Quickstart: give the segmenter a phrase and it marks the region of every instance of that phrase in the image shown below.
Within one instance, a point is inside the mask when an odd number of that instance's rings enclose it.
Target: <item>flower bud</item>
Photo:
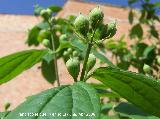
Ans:
[[[149,65],[145,64],[144,63],[143,70],[145,73],[150,73],[151,71],[151,67]]]
[[[66,34],[62,34],[59,39],[60,39],[60,43],[61,42],[67,41],[67,35]]]
[[[48,30],[44,30],[44,29],[40,31],[38,35],[38,38],[37,38],[40,43],[41,41],[42,43],[43,39],[48,39],[49,38],[49,34],[50,34]]]
[[[73,57],[78,57],[79,53],[77,51],[73,51]]]
[[[115,35],[117,30],[116,27],[116,22],[114,21],[115,22],[111,22],[108,24],[107,31],[107,38],[111,38]]]
[[[70,54],[66,51],[64,51],[63,54],[64,57],[68,57],[69,55]]]
[[[41,10],[40,15],[46,20],[48,20],[52,15],[52,13],[51,9],[48,8],[46,9]]]
[[[100,25],[99,26],[96,31],[95,34],[95,38],[99,40],[105,39],[107,36],[107,25],[102,24]]]
[[[104,15],[102,11],[99,6],[95,8],[90,11],[89,16],[90,21],[92,28],[94,28],[100,24],[101,23],[102,23]]]
[[[80,63],[78,59],[76,58],[71,58],[66,62],[66,66],[70,75],[73,77],[74,81],[77,81],[77,78],[79,74],[80,70]]]
[[[42,42],[43,45],[48,48],[49,46],[50,48],[50,41],[48,39],[44,39]]]
[[[160,65],[160,55],[159,57],[158,55],[157,60],[158,65]]]
[[[72,52],[72,48],[68,48],[67,51],[70,55]]]
[[[51,17],[50,21],[52,25],[54,25],[56,21],[55,17]]]
[[[89,28],[89,21],[87,17],[81,14],[75,19],[75,20],[74,24],[75,28],[77,31],[78,32],[85,36],[87,35]]]
[[[87,69],[88,71],[92,69],[96,63],[96,57],[92,54],[90,54],[88,60],[87,65]]]

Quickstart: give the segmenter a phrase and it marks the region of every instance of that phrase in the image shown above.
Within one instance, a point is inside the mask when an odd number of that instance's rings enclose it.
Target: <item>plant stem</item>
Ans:
[[[92,44],[90,43],[88,43],[87,47],[87,51],[85,57],[83,65],[83,68],[81,74],[80,81],[84,81],[85,72],[87,67],[88,58],[92,47]]]
[[[93,43],[92,45],[93,40],[96,30],[97,29],[94,29],[91,39],[88,43],[87,45],[87,49],[84,61],[83,66],[83,68],[81,74],[80,81],[83,81],[84,83],[85,79],[85,75],[87,75],[86,72],[87,64],[90,52],[93,45]]]
[[[55,74],[58,86],[60,86],[60,84],[58,72],[57,61],[56,54],[54,54],[54,62]],[[56,48],[55,50],[55,47],[53,35],[51,32],[51,39],[52,45],[52,49],[55,53]]]
[[[55,74],[56,82],[57,80],[57,85],[60,86],[59,75],[58,74],[58,70],[57,61],[56,54],[54,54],[54,60],[53,58],[54,64]],[[53,33],[52,26],[48,20],[48,23],[50,27],[51,37],[52,51],[55,52],[56,50],[55,46],[54,37],[52,33]]]

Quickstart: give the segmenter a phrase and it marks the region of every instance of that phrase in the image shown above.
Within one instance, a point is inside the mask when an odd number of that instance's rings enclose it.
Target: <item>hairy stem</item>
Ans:
[[[88,58],[92,47],[92,44],[90,43],[88,43],[87,47],[87,51],[85,57],[83,65],[83,68],[81,74],[80,81],[84,81],[85,72],[87,67]]]
[[[93,40],[96,30],[97,29],[94,29],[91,39],[88,43],[87,45],[87,49],[84,61],[83,66],[83,68],[81,74],[80,81],[85,81],[85,75],[88,75],[86,74],[87,64],[88,60],[90,52],[91,52],[91,47],[92,49],[93,43],[92,45]]]
[[[54,60],[53,58],[55,72],[55,76],[58,86],[60,86],[59,75],[58,74],[58,70],[57,61],[56,54],[54,54]],[[53,52],[55,52],[56,51],[54,39],[53,33],[52,26],[49,21],[48,23],[50,27],[51,37],[51,43]]]

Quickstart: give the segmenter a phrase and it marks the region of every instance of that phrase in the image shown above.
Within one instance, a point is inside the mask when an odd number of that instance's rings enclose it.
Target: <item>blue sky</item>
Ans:
[[[37,4],[43,7],[45,7],[55,4],[53,5],[63,6],[64,4],[67,0],[0,0],[0,13],[5,14],[33,14],[34,9],[34,5]],[[128,0],[83,0],[86,1],[93,2],[102,3],[106,3],[106,4],[108,3],[114,5],[125,6],[129,5],[127,3]],[[154,2],[156,1],[160,1],[160,0],[150,0]],[[138,5],[134,6],[137,7],[138,7]]]

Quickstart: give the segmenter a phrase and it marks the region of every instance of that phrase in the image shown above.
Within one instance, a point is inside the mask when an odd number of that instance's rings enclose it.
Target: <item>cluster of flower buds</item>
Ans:
[[[42,29],[39,33],[37,39],[40,43],[42,43],[43,46],[47,48],[51,48],[50,39],[51,41],[51,30],[52,28],[48,29]],[[47,9],[43,9],[40,11],[40,15],[44,20],[45,22],[49,23],[49,26],[53,27],[52,24],[53,26],[56,20],[55,17],[52,16],[53,11],[49,8],[45,8]]]
[[[52,13],[51,9],[48,8],[46,9],[41,10],[40,15],[46,20],[48,20],[50,17],[51,19]]]
[[[96,31],[95,34],[98,35],[98,40],[106,39],[110,38],[114,36],[116,32],[116,22],[113,22],[106,24],[103,23],[104,14],[100,8],[99,6],[91,10],[89,14],[87,15],[89,16],[84,15],[80,13],[77,17],[74,22],[74,26],[77,32],[84,36],[88,36],[88,34],[92,34],[90,32]]]
[[[80,70],[80,62],[78,57],[79,55],[80,54],[76,51],[74,51],[72,52],[73,56],[68,59],[66,63],[66,66],[68,71],[75,81],[77,81],[77,78],[79,74]],[[87,66],[87,70],[86,68],[87,72],[88,72],[93,68],[96,63],[96,59],[94,55],[92,54],[90,54],[88,59]],[[64,55],[67,56],[70,54],[71,54],[70,49],[70,47],[68,50],[64,52]]]
[[[76,50],[71,49],[73,48],[69,48],[63,52],[63,55],[65,62],[71,57],[73,57],[79,59],[80,55],[78,51]]]

